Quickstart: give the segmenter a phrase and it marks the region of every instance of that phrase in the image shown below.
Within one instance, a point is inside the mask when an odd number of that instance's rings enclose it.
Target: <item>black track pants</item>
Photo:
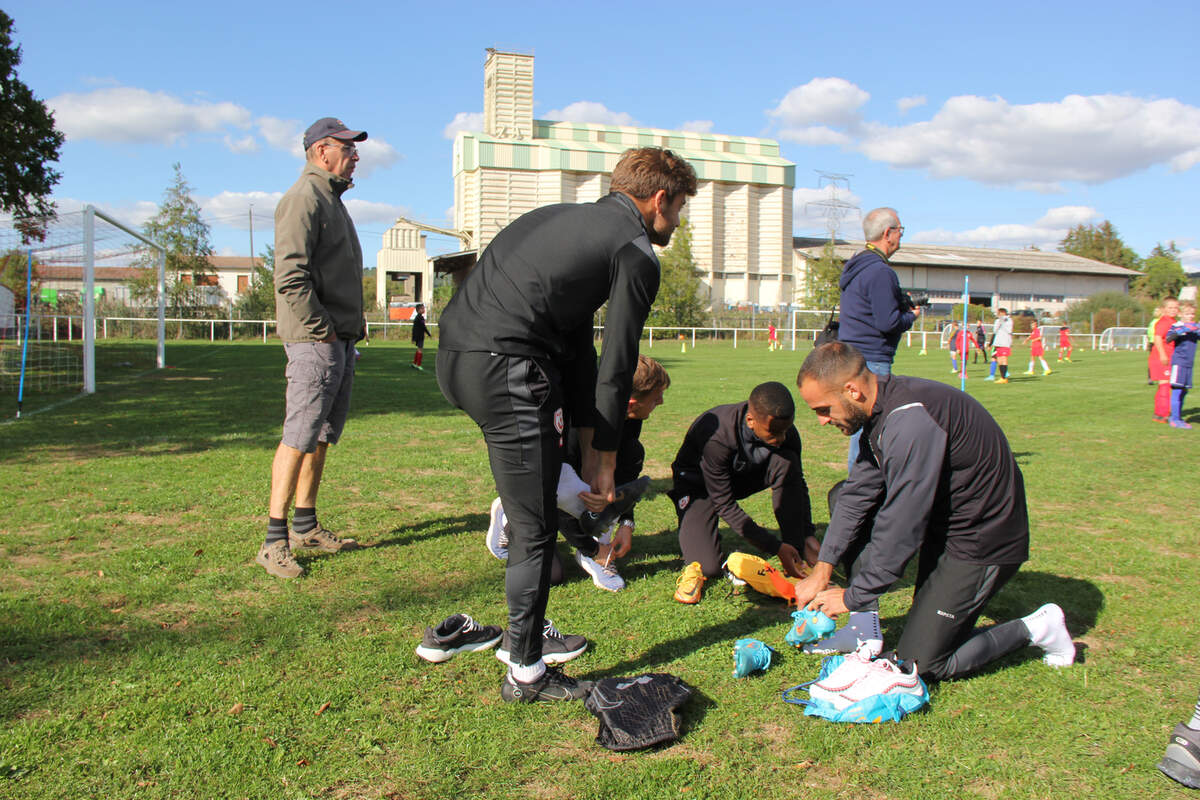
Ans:
[[[974,629],[975,623],[988,602],[1019,569],[1019,565],[983,565],[960,561],[943,554],[927,577],[920,578],[897,650],[897,656],[907,660],[915,660],[923,677],[931,679],[946,679],[969,674],[994,660],[1029,644],[1029,632],[1023,621],[1014,620],[983,629]]]
[[[506,596],[509,609],[509,629],[512,659],[523,666],[535,664],[541,659],[543,627],[558,520],[556,489],[562,461],[562,388],[558,372],[547,362],[528,357],[500,355],[483,352],[460,352],[438,349],[437,374],[442,393],[455,406],[465,411],[480,427],[487,445],[490,465],[510,528],[509,555],[506,568]]]

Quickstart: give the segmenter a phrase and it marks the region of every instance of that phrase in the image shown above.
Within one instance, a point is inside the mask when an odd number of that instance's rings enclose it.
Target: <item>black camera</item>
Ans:
[[[903,311],[910,311],[918,307],[926,307],[930,305],[930,298],[928,292],[915,292],[907,293],[902,293],[901,306]]]

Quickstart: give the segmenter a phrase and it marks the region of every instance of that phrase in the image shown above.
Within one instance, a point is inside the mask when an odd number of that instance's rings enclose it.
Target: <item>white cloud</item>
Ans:
[[[838,215],[837,231],[840,238],[861,239],[861,198],[843,186],[829,184],[820,188],[797,188],[793,191],[794,229],[797,233],[805,232],[811,235],[827,235],[830,214]],[[834,202],[847,205],[839,210],[832,205]]]
[[[385,139],[373,137],[357,144],[360,160],[355,171],[354,177],[356,181],[365,179],[381,170],[389,168],[403,158],[401,154],[389,143]]]
[[[869,100],[870,94],[843,78],[815,78],[803,85],[791,89],[776,108],[767,111],[768,115],[779,120],[783,130],[800,129],[813,125],[853,126],[860,121],[859,108]]]
[[[923,94],[900,98],[897,102],[897,107],[901,114],[905,114],[912,109],[926,105],[928,99]]]
[[[601,103],[590,101],[577,101],[561,109],[549,110],[543,118],[554,121],[575,122],[629,126],[638,124],[629,113],[612,111]]]
[[[345,199],[345,204],[354,221],[357,226],[385,223],[389,227],[399,216],[412,217],[412,211],[405,206],[384,203],[353,198]]]
[[[1186,272],[1193,273],[1200,272],[1200,248],[1187,248],[1181,252],[1181,263]]]
[[[246,108],[230,102],[184,101],[170,94],[129,87],[99,88],[89,93],[66,93],[50,99],[48,104],[54,113],[57,126],[71,139],[90,139],[118,143],[142,143],[149,142],[172,144],[189,134],[222,130],[230,127],[244,129],[250,126],[251,114]]]
[[[455,139],[457,132],[482,132],[484,124],[484,114],[480,112],[458,112],[450,123],[443,128],[443,139]]]
[[[1111,94],[1087,96],[1073,95],[1056,102],[1013,105],[999,97],[958,96],[949,99],[931,120],[898,127],[868,125],[858,147],[869,158],[898,167],[923,170],[938,178],[963,177],[987,184],[1056,190],[1061,182],[1103,183],[1161,163],[1181,172],[1200,162],[1200,109],[1172,99],[1154,100]]]
[[[236,139],[229,135],[224,136],[224,142],[227,148],[232,152],[240,154],[256,152],[259,149],[257,140],[251,135]]]
[[[270,116],[261,116],[255,120],[260,136],[273,148],[287,152],[300,159],[304,157],[302,141],[304,127],[298,120],[282,119]]]
[[[953,231],[941,228],[924,231],[906,232],[905,240],[914,244],[919,243],[940,244],[1018,249],[1034,245],[1044,250],[1055,250],[1071,228],[1081,224],[1090,224],[1101,216],[1096,209],[1085,206],[1062,206],[1050,209],[1039,219],[1031,223],[1009,223],[978,227],[963,231]]]
[[[150,201],[136,201],[130,204],[123,205],[86,201],[71,197],[53,197],[59,217],[80,211],[89,203],[127,227],[139,230],[145,222],[158,212],[158,204]]]
[[[680,126],[680,130],[698,133],[711,133],[715,123],[711,120],[692,120],[683,122]]]
[[[845,145],[851,143],[851,137],[847,134],[822,125],[813,125],[794,128],[787,128],[780,131],[780,138],[808,146]]]
[[[249,226],[249,212],[252,204],[255,230],[273,228],[274,210],[283,192],[264,192],[260,191],[242,192],[224,191],[214,196],[206,198],[196,198],[202,209],[202,215],[205,221],[212,226],[224,226],[245,231]]]

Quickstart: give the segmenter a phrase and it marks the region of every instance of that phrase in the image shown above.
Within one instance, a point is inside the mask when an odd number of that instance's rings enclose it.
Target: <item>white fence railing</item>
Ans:
[[[694,348],[698,341],[727,341],[734,347],[768,343],[767,328],[699,326],[689,327],[646,326],[644,334],[649,348],[678,343],[682,337],[685,344]],[[169,339],[171,332],[187,329],[190,338],[206,338],[213,342],[252,337],[267,342],[276,326],[275,320],[166,318]],[[44,341],[72,341],[79,340],[84,318],[79,315],[37,315],[33,319],[37,339]],[[139,328],[145,325],[147,331],[158,324],[155,318],[135,317],[97,316],[95,322],[97,339],[154,338],[153,334],[140,335]],[[902,339],[902,345],[922,349],[947,349],[946,333],[935,330],[907,332]],[[412,325],[408,322],[376,321],[367,323],[367,338],[408,339]],[[821,328],[780,328],[776,329],[779,342],[787,349],[795,350],[802,344],[812,344]],[[1102,334],[1073,334],[1073,342],[1082,349],[1103,348]],[[23,331],[23,315],[17,315],[12,338],[19,342]],[[1047,334],[1045,343],[1048,350],[1057,347],[1057,333],[1053,337]],[[603,326],[594,326],[595,335],[598,340],[603,333]],[[429,323],[435,330],[438,323]]]

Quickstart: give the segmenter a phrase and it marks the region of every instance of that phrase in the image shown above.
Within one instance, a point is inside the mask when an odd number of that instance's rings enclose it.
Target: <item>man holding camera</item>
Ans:
[[[870,211],[862,221],[866,247],[845,263],[840,280],[841,310],[838,340],[852,345],[865,357],[868,370],[875,375],[890,375],[896,348],[902,334],[911,328],[922,310],[901,292],[897,275],[887,261],[900,247],[900,241],[904,230],[894,209],[883,207]],[[847,469],[852,468],[858,454],[860,433],[851,436]]]

